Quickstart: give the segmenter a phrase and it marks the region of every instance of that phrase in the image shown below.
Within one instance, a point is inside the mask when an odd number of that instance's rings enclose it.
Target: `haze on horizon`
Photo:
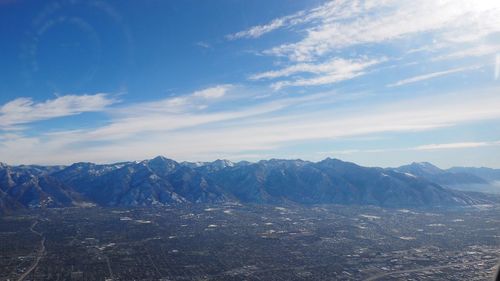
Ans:
[[[67,164],[84,161],[103,163],[146,159],[161,155],[180,161],[209,161],[220,159],[257,161],[272,158],[316,160],[332,157],[369,166],[394,167],[412,162],[428,161],[442,168],[454,166],[485,166],[500,169],[500,2],[491,0],[401,1],[318,1],[275,0],[271,1],[124,1],[114,2],[92,1],[13,1],[0,1],[0,161],[10,164]]]

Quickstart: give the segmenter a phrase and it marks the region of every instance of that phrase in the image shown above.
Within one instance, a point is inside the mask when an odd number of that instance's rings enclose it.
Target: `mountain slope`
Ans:
[[[70,206],[79,200],[79,195],[62,182],[51,176],[47,172],[43,173],[38,170],[34,171],[31,167],[11,167],[4,164],[0,164],[0,208],[7,210],[22,207],[55,207]]]
[[[458,174],[460,179],[476,181],[480,178],[466,174],[447,172],[429,164],[425,166],[414,164],[394,169],[370,168],[334,159],[326,159],[317,163],[300,160],[265,160],[255,163],[243,162],[235,163],[225,160],[217,160],[213,162],[181,163],[161,156],[149,160],[102,165],[90,163],[76,163],[67,167],[17,166],[0,165],[0,209],[9,210],[19,208],[72,206],[80,202],[89,202],[104,206],[148,206],[162,204],[169,204],[235,201],[257,203],[294,202],[306,204],[331,203],[348,204],[366,204],[396,207],[454,206],[487,203],[484,198],[446,189],[434,181],[447,182],[452,181],[448,178]]]
[[[472,167],[454,167],[447,170],[448,171],[455,173],[465,173],[469,174],[474,175],[490,182],[500,182],[500,169],[495,169],[483,167],[478,168]]]
[[[226,191],[234,196],[240,201],[246,202],[269,203],[280,201],[291,201],[304,203],[370,204],[384,206],[418,206],[459,205],[474,204],[475,200],[463,193],[447,190],[436,184],[426,180],[394,171],[386,171],[382,169],[362,167],[355,164],[333,159],[327,159],[317,163],[298,160],[271,160],[243,166],[238,166],[227,168],[212,175],[213,180]]]
[[[476,168],[456,167],[445,170],[439,168],[429,163],[423,162],[425,163],[414,163],[397,168],[389,169],[397,171],[403,172],[429,180],[447,188],[458,190],[469,191],[483,192],[487,193],[500,194],[500,170],[488,168]]]
[[[443,170],[427,162],[421,163],[413,163],[409,165],[402,166],[398,168],[393,169],[400,172],[407,173],[423,178],[441,185],[449,186],[453,185],[462,184],[488,184],[488,181],[476,175],[462,171]]]
[[[64,170],[54,174],[53,176],[73,187],[75,191],[79,192],[87,199],[105,206],[146,206],[158,204],[193,202],[216,202],[224,199],[223,194],[214,186],[209,185],[203,175],[192,168],[163,157],[156,158],[139,162],[128,162],[111,165],[97,165],[89,163],[81,163],[73,165]]]

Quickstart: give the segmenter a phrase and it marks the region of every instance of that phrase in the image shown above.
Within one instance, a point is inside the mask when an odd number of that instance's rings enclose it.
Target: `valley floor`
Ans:
[[[500,208],[496,206],[480,206],[449,210],[414,210],[371,207],[331,205],[310,206],[292,205],[241,205],[237,204],[207,205],[202,204],[140,209],[78,208],[48,209],[8,216],[0,217],[0,280],[490,280],[500,257]]]

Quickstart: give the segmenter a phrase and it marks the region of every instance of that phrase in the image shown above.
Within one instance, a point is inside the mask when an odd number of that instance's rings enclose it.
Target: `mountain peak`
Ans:
[[[149,160],[145,160],[141,162],[143,165],[148,166],[154,170],[158,171],[169,172],[176,168],[178,164],[177,162],[171,159],[167,158],[163,156],[158,156],[154,158]]]
[[[318,163],[326,165],[343,165],[350,166],[355,165],[353,166],[358,166],[358,165],[354,163],[341,160],[340,159],[327,157],[323,160],[319,162]]]
[[[170,159],[160,155],[157,156],[149,160],[150,161],[160,162],[161,161],[165,162],[170,161],[174,161]]]
[[[339,159],[335,158],[328,157],[319,162],[340,162],[338,163],[342,162],[346,162]]]
[[[412,162],[411,165],[419,166],[421,167],[432,168],[441,169],[439,168],[433,164],[429,162],[423,161],[425,162]]]
[[[438,174],[443,172],[443,170],[436,166],[428,162],[412,162],[411,164],[402,166],[397,169],[400,170],[408,170],[410,173],[415,174],[425,173],[434,174]]]
[[[78,162],[71,165],[67,167],[71,169],[76,169],[80,170],[82,169],[86,169],[90,167],[96,166],[96,164],[88,162]]]
[[[230,167],[234,166],[234,163],[232,161],[225,159],[218,159],[214,161],[213,160],[212,164],[219,165],[226,167]]]

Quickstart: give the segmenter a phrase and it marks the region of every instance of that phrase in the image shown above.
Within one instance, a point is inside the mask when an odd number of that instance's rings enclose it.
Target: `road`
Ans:
[[[110,279],[114,280],[114,277],[110,262],[109,258],[107,258],[109,257],[105,255],[104,257],[105,257],[108,269],[108,272],[110,276]]]
[[[30,230],[31,232],[36,234],[37,235],[41,238],[39,250],[37,252],[37,256],[33,264],[29,267],[27,271],[22,274],[17,280],[18,281],[23,281],[31,272],[35,270],[44,254],[45,254],[45,238],[43,234],[33,229],[38,223],[38,221],[36,221],[31,225]]]

